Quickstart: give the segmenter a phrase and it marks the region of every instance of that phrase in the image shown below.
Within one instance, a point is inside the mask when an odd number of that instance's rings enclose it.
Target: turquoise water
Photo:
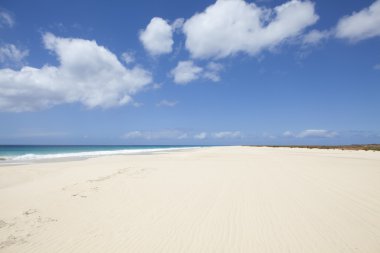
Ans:
[[[90,157],[104,155],[129,154],[134,154],[152,152],[183,149],[189,148],[193,148],[196,146],[177,146],[175,145],[171,146],[165,145],[163,146],[159,145],[139,146],[121,145],[117,146],[99,145],[66,145],[62,146],[48,145],[0,145],[0,159],[4,161],[12,161],[29,160],[58,158],[79,157]]]

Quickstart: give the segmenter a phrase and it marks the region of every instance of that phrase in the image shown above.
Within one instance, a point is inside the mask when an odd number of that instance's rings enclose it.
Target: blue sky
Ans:
[[[0,144],[344,144],[380,142],[380,0],[374,1],[297,1],[262,0],[258,1],[229,0],[209,1],[41,1],[21,1],[3,0],[0,4]]]

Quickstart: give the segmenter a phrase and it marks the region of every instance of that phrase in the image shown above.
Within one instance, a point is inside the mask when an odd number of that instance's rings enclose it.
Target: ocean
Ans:
[[[35,160],[48,159],[71,158],[77,157],[78,158],[85,158],[97,156],[108,155],[131,154],[147,153],[161,151],[178,150],[198,147],[197,146],[159,145],[139,145],[135,146],[129,145],[0,145],[0,162],[13,161],[22,161]]]

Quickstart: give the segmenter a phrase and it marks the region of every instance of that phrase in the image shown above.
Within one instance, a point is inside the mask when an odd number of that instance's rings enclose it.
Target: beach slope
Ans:
[[[380,152],[251,147],[211,147],[172,152],[138,155],[105,156],[78,161],[47,162],[24,165],[0,166],[0,252],[36,252],[40,253],[63,252],[128,252],[139,253],[224,252],[228,253],[239,252],[309,252],[355,252],[380,253]]]

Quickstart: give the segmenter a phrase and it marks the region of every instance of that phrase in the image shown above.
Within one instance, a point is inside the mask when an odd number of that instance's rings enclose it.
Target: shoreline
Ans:
[[[17,164],[47,163],[52,162],[62,162],[84,160],[98,157],[107,156],[130,155],[136,155],[153,154],[163,152],[175,152],[193,149],[202,148],[201,146],[191,146],[185,147],[178,147],[143,149],[123,149],[110,151],[106,150],[102,151],[96,151],[92,152],[88,151],[82,152],[60,153],[42,154],[29,154],[18,156],[9,156],[5,158],[0,159],[0,166],[3,166]],[[24,157],[22,156],[26,157],[21,159],[18,157]],[[26,158],[29,156],[34,158]]]
[[[82,155],[85,153],[92,153],[90,152],[60,153],[42,154],[28,154],[31,155],[42,156],[42,158],[20,159],[16,159],[12,156],[6,157],[8,158],[0,157],[0,167],[6,166],[21,165],[37,163],[47,163],[76,161],[105,156],[132,155],[138,155],[151,154],[163,152],[172,152],[185,151],[189,149],[207,148],[214,147],[242,147],[265,148],[282,148],[297,149],[320,150],[352,151],[374,151],[372,152],[380,151],[380,144],[361,144],[359,145],[289,145],[231,145],[217,146],[188,146],[168,148],[157,148],[157,150],[134,149],[127,149],[113,150],[114,154],[92,154]],[[109,152],[106,150],[102,151],[95,151],[95,153],[100,152]],[[53,145],[57,147],[62,145]],[[33,147],[37,145],[29,145]],[[98,147],[102,145],[94,145]],[[51,156],[58,156],[56,157],[49,157]]]
[[[111,157],[109,158],[115,157],[149,155],[155,155],[176,152],[185,152],[189,150],[193,150],[205,148],[248,148],[271,149],[294,150],[301,151],[305,150],[318,152],[319,150],[330,152],[342,152],[342,154],[348,154],[351,152],[365,152],[369,151],[376,152],[376,150],[350,149],[331,148],[335,146],[297,146],[262,146],[232,145],[230,146],[202,146],[192,147],[176,148],[164,150],[150,151],[141,150],[141,152],[131,153],[107,154],[96,155],[86,156],[76,156],[53,158],[32,159],[28,160],[0,160],[0,167],[15,166],[20,166],[36,164],[44,164],[65,163],[69,162],[82,161],[104,157]]]

